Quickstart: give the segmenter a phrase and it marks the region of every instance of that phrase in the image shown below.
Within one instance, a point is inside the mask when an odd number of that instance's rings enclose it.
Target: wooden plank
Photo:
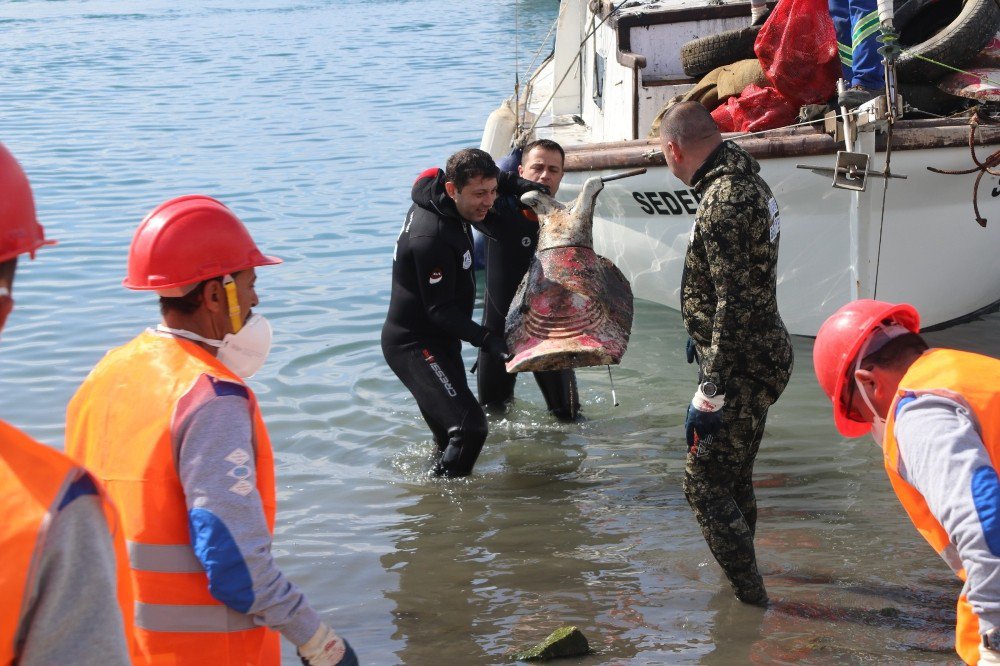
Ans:
[[[641,140],[586,144],[566,147],[566,172],[658,166],[666,164],[656,139],[639,139]],[[843,149],[843,144],[835,142],[833,138],[810,127],[782,128],[766,135],[746,136],[727,134],[723,138],[732,139],[758,159],[780,158],[832,154]],[[912,150],[968,146],[968,125],[960,121],[948,122],[919,120],[898,122],[893,133],[893,150]],[[1000,126],[980,126],[976,135],[976,146],[991,146],[1000,144]],[[886,135],[880,132],[877,142],[877,150],[884,151]]]

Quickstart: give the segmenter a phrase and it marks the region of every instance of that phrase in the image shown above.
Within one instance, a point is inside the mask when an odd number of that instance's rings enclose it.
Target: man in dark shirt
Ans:
[[[534,212],[513,196],[498,197],[494,207],[501,221],[495,228],[495,238],[485,238],[486,288],[482,325],[499,336],[503,334],[507,313],[516,291],[528,268],[537,246],[539,233],[539,221]],[[524,146],[518,172],[521,177],[546,186],[554,197],[562,180],[565,154],[561,146],[553,141],[541,138]],[[533,372],[550,412],[562,420],[572,421],[578,416],[579,400],[575,374],[572,369]],[[517,375],[507,373],[501,358],[481,350],[479,354],[477,382],[480,403],[487,407],[501,407],[513,398]]]
[[[389,309],[381,337],[382,350],[388,365],[410,391],[431,431],[440,454],[434,470],[437,475],[453,477],[470,475],[487,435],[487,421],[483,410],[469,389],[461,356],[462,340],[502,358],[509,355],[502,334],[494,334],[471,319],[477,287],[473,267],[473,245],[470,224],[489,236],[493,225],[491,208],[497,196],[499,170],[487,152],[469,148],[450,156],[444,172],[435,168],[422,172],[412,188],[412,204],[397,241],[393,259],[392,286]]]
[[[724,142],[709,112],[697,102],[682,102],[669,109],[661,121],[660,142],[669,170],[701,196],[685,258],[681,290],[681,308],[685,326],[691,338],[689,360],[699,360],[699,385],[688,411],[686,425],[688,449],[683,488],[709,546],[742,602],[764,605],[768,599],[758,568],[753,544],[757,512],[752,480],[753,464],[760,445],[768,408],[779,398],[791,375],[793,356],[790,338],[779,314],[776,298],[776,271],[780,225],[777,202],[759,173],[759,163],[733,142]]]

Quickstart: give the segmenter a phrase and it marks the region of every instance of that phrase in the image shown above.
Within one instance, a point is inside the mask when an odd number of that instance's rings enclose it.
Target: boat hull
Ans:
[[[795,167],[800,163],[833,166],[833,155],[761,159],[761,172],[779,202],[781,218],[778,297],[782,317],[792,334],[814,336],[822,322],[845,302],[861,297],[911,303],[919,309],[925,327],[955,321],[991,306],[1000,299],[1000,179],[984,177],[978,202],[982,216],[995,222],[983,229],[975,221],[972,204],[973,176],[935,174],[925,168],[962,169],[971,166],[968,148],[939,148],[892,152],[892,171],[908,178],[890,180],[883,196],[883,179],[870,178],[867,191],[859,195],[831,187],[832,178]],[[696,193],[672,176],[665,166],[653,166],[642,176],[609,183],[597,203],[594,222],[595,251],[615,262],[630,282],[636,297],[679,308],[682,267],[697,204]],[[567,172],[559,197],[574,197],[585,179],[608,171]],[[884,163],[884,153],[876,153],[876,170]],[[852,224],[851,209],[857,210],[860,224]]]

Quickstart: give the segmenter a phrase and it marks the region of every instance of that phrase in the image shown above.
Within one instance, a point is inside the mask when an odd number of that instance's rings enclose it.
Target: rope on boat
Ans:
[[[529,73],[534,71],[534,67],[539,55],[558,24],[558,17],[552,23],[545,37],[541,41],[539,47],[535,52],[528,66],[524,71],[524,77],[529,78]]]
[[[515,116],[517,119],[517,127],[520,128],[523,124],[531,99],[534,89],[532,84],[534,77],[530,74],[535,71],[535,64],[545,45],[556,28],[558,24],[558,17],[552,23],[546,35],[541,41],[528,66],[524,72],[524,78],[528,79],[525,87],[524,104],[520,107],[522,112],[518,114],[517,107],[517,90],[515,86]]]
[[[538,112],[532,124],[522,135],[528,135],[534,130],[542,115],[551,103],[563,83],[572,71],[578,60],[579,60],[587,42],[605,22],[618,12],[621,7],[630,0],[623,0],[616,5],[586,34],[579,47],[573,59],[562,76],[559,81],[554,87],[551,94],[548,99]]]
[[[744,138],[760,136],[773,132],[780,132],[792,128],[809,125],[812,125],[825,122],[826,118],[816,118],[818,119],[809,120],[774,128],[771,128],[754,132],[745,132],[737,134],[731,138]],[[847,114],[847,116],[853,116],[860,115],[861,111],[855,110]],[[841,113],[837,113],[836,118],[843,120],[847,117]]]
[[[520,97],[519,72],[520,72],[519,63],[519,35],[520,31],[519,20],[519,0],[515,0],[514,4],[515,14],[515,46],[514,50],[515,68],[515,74],[514,113],[515,118],[519,118],[519,108],[518,108]]]
[[[982,227],[987,227],[987,219],[981,216],[978,205],[978,194],[981,181],[985,174],[1000,177],[1000,171],[994,170],[1000,163],[1000,150],[995,151],[983,161],[979,160],[975,150],[975,134],[980,122],[977,112],[970,120],[969,145],[971,157],[975,167],[963,170],[949,170],[930,167],[926,169],[935,173],[950,175],[964,175],[979,172],[974,184],[972,201],[977,223]]]
[[[970,71],[955,67],[910,51],[904,48],[903,52],[915,58],[938,66],[951,71],[967,75],[978,79],[982,82],[989,83],[1000,88],[1000,82],[996,81],[985,75],[976,74]]]
[[[978,196],[980,184],[984,175],[989,174],[1000,178],[1000,171],[995,171],[994,167],[1000,166],[1000,149],[994,152],[984,160],[980,161],[975,150],[975,135],[980,123],[979,113],[975,112],[971,117],[969,123],[969,147],[972,160],[975,165],[973,168],[962,170],[950,170],[931,167],[926,167],[929,171],[940,174],[953,175],[965,175],[979,172],[973,186],[972,202],[976,221],[981,227],[987,227],[987,219],[981,216],[978,205]],[[994,86],[1000,87],[1000,82],[996,81],[985,75],[978,74],[956,67],[947,64],[904,49],[911,56],[942,68],[978,79],[982,83],[988,83]]]

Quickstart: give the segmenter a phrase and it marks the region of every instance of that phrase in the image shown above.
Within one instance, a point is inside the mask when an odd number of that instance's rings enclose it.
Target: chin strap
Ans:
[[[229,311],[229,315],[234,334],[238,333],[243,326],[240,307],[237,295],[237,291],[234,279],[231,274],[226,274],[223,278],[223,284],[227,297]]]
[[[162,323],[157,325],[156,330],[159,332],[165,333],[190,340],[203,343],[219,349],[222,345],[222,341],[203,337],[196,333],[182,329],[177,329],[169,327]]]

